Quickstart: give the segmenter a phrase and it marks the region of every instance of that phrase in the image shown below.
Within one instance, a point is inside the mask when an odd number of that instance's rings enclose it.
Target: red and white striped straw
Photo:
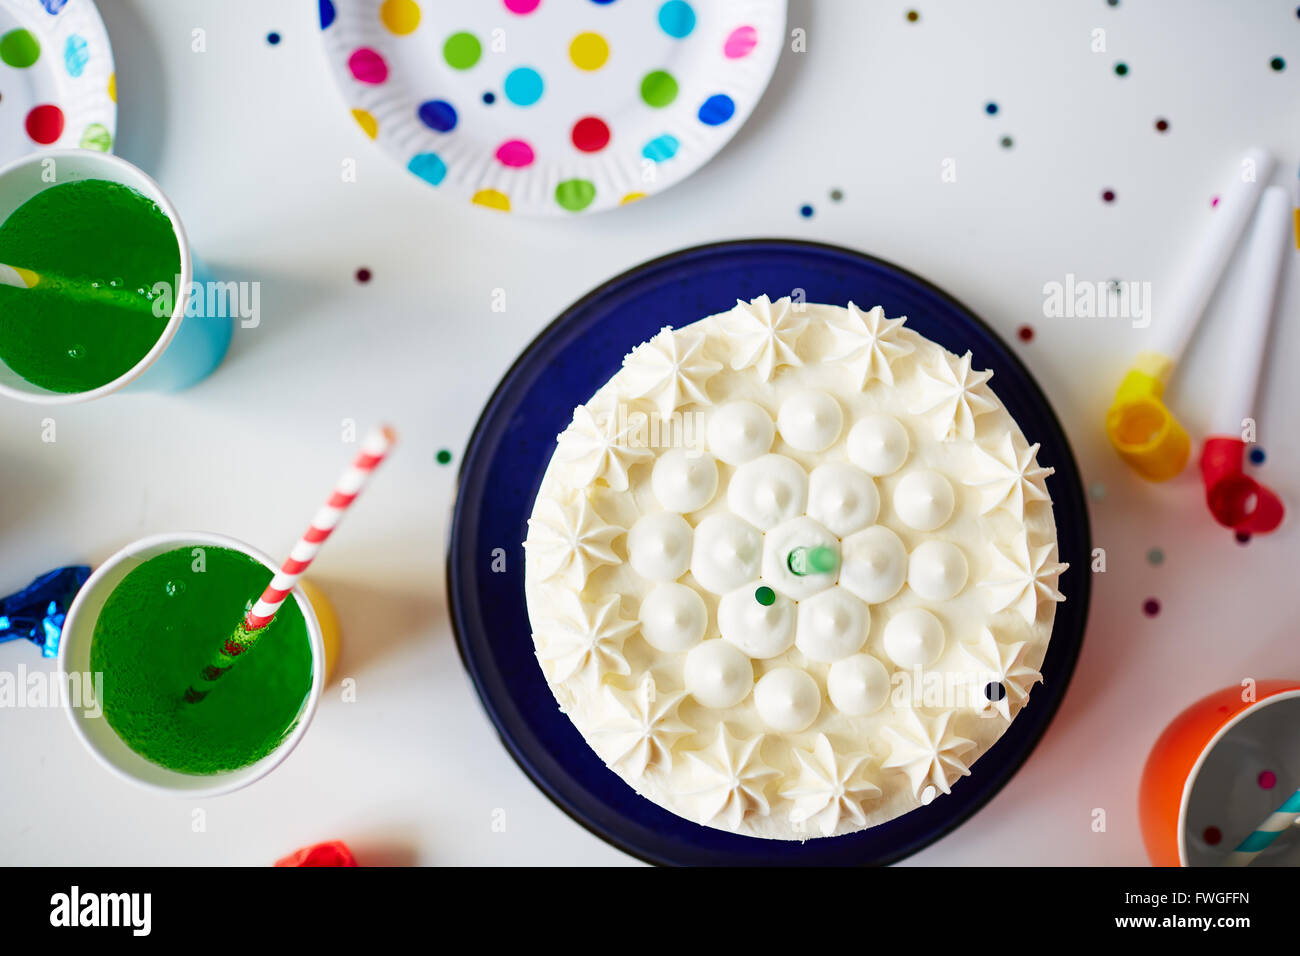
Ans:
[[[371,431],[363,441],[357,457],[339,479],[326,503],[318,510],[305,534],[301,537],[258,600],[245,616],[244,627],[245,632],[254,632],[269,624],[302,575],[307,569],[346,511],[364,487],[370,476],[383,460],[395,442],[396,434],[392,428],[385,426]]]

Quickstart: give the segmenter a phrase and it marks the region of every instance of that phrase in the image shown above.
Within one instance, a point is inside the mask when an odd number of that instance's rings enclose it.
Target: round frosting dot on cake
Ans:
[[[713,514],[703,519],[695,529],[693,550],[689,570],[704,588],[722,595],[758,577],[763,551],[763,534],[735,514]]]
[[[653,467],[651,481],[654,494],[662,506],[671,511],[683,513],[696,511],[709,503],[717,492],[718,476],[716,461],[712,456],[701,452],[689,452],[685,449],[677,448],[668,451],[658,457]]]
[[[870,622],[868,607],[844,588],[833,587],[799,603],[796,637],[796,646],[810,660],[827,663],[840,660],[856,653],[866,641]]]
[[[791,552],[797,549],[824,549],[830,552],[827,563],[837,569],[840,562],[840,541],[816,520],[803,516],[784,523],[771,530],[763,537],[762,578],[779,592],[796,601],[801,601],[834,585],[836,580],[836,570],[813,571],[797,574],[790,567]]]
[[[872,415],[857,421],[850,430],[847,440],[847,452],[850,460],[868,474],[877,477],[891,474],[898,470],[906,460],[910,449],[910,442],[906,429],[895,419],[887,415]]]
[[[832,396],[823,391],[809,390],[794,394],[781,403],[778,413],[777,426],[783,439],[791,446],[802,451],[816,452],[824,450],[832,445],[840,435],[843,424],[843,414],[839,404]]]
[[[899,612],[886,624],[883,637],[885,651],[893,661],[901,667],[910,668],[922,668],[934,663],[942,654],[946,640],[942,624],[931,612],[917,608]]]
[[[717,614],[718,629],[723,639],[734,645],[752,659],[769,659],[783,653],[795,644],[796,612],[794,603],[784,596],[774,592],[772,604],[764,604],[755,598],[760,586],[754,581],[723,596],[719,602]]]
[[[655,649],[669,653],[687,650],[701,641],[707,628],[708,612],[703,599],[694,589],[680,583],[664,582],[656,585],[642,600],[638,616],[642,636]]]
[[[775,426],[769,414],[760,406],[750,401],[732,401],[717,408],[710,418],[706,427],[706,437],[710,451],[724,462],[733,465],[741,465],[769,452],[775,433]]]
[[[738,467],[732,477],[727,494],[728,505],[733,512],[760,529],[767,530],[804,513],[808,495],[808,477],[801,465],[787,457],[775,454],[767,454]]]
[[[845,538],[842,547],[842,558],[838,583],[869,604],[881,603],[896,595],[906,581],[908,560],[906,548],[897,534],[882,525],[875,525]]]
[[[910,555],[907,583],[918,596],[927,600],[944,601],[956,596],[965,585],[968,575],[968,564],[961,550],[951,543],[942,541],[926,541],[917,546]]]
[[[835,534],[842,537],[869,526],[877,518],[879,507],[879,494],[872,479],[859,468],[845,463],[837,462],[817,466],[810,475],[807,510],[808,515],[824,525]]]
[[[952,485],[944,476],[933,470],[921,470],[904,475],[895,488],[893,498],[894,511],[903,522],[915,529],[923,531],[932,531],[947,523],[956,505]]]
[[[796,733],[806,729],[816,720],[821,706],[821,693],[814,679],[804,671],[789,667],[781,667],[768,672],[754,686],[754,703],[760,717],[771,729],[787,733]]]
[[[873,713],[882,707],[890,693],[890,678],[888,670],[878,659],[862,652],[832,663],[828,673],[827,682],[828,692],[832,703],[841,712],[851,716],[861,716]]]
[[[684,669],[684,681],[687,692],[703,706],[718,709],[732,707],[746,698],[753,686],[753,673],[751,661],[744,653],[726,641],[714,639],[705,641],[694,648],[687,654]]]
[[[672,581],[684,574],[690,563],[692,551],[692,529],[682,516],[670,511],[641,517],[627,533],[627,547],[630,565],[637,573],[648,579]]]

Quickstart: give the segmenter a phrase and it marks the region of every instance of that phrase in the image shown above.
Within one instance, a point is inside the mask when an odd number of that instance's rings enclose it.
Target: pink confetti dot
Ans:
[[[349,58],[348,63],[349,69],[356,80],[363,83],[374,85],[382,84],[388,78],[388,67],[382,56],[374,49],[363,47],[353,52]]]
[[[503,165],[514,168],[522,168],[531,165],[535,159],[534,149],[526,142],[522,140],[510,140],[501,144],[496,151],[496,157]]]
[[[724,42],[724,55],[731,59],[738,59],[746,56],[757,46],[757,30],[752,26],[746,25],[734,29]]]
[[[504,0],[504,4],[507,10],[518,15],[525,15],[533,12],[540,4],[541,0]]]
[[[1263,789],[1270,790],[1275,787],[1277,780],[1275,773],[1271,771],[1265,770],[1260,773],[1258,777],[1258,785]]]

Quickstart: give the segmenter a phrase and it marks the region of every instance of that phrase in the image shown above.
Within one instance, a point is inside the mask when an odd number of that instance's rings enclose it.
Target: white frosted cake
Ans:
[[[698,823],[757,837],[799,840],[848,833],[885,822],[949,792],[1008,727],[1040,678],[1059,594],[1055,520],[1036,451],[988,385],[989,374],[876,310],[759,298],[677,330],[666,328],[626,356],[622,367],[575,415],[559,438],[528,523],[525,588],[537,658],[558,703],[599,757],[641,795]]]

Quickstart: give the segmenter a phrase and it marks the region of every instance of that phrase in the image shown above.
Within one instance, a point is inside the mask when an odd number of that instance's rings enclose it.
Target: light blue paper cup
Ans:
[[[206,298],[202,291],[210,277],[194,261],[180,216],[159,185],[139,168],[115,155],[89,150],[47,150],[29,154],[0,167],[0,223],[27,200],[53,185],[84,179],[106,180],[128,186],[153,200],[169,219],[176,235],[180,258],[180,271],[170,320],[152,349],[132,368],[118,378],[92,390],[70,393],[56,392],[29,382],[0,361],[0,395],[38,404],[64,404],[92,400],[120,390],[172,391],[189,387],[209,376],[224,358],[233,334],[234,318],[229,314],[210,316],[190,305],[193,298],[202,306]]]

